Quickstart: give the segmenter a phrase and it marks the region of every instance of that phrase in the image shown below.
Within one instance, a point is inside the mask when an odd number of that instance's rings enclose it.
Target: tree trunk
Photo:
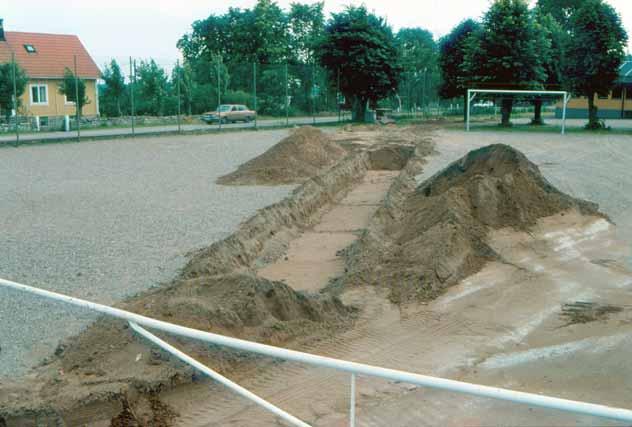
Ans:
[[[588,96],[588,103],[589,121],[587,127],[589,129],[597,129],[602,128],[598,118],[597,109],[595,105],[594,100],[595,94],[593,93]]]
[[[356,97],[353,103],[353,115],[352,120],[356,122],[364,122],[366,117],[367,105],[368,100],[364,98]]]
[[[543,125],[544,123],[542,119],[542,108],[543,102],[541,98],[536,98],[533,103],[534,105],[534,117],[531,123],[533,125]]]
[[[502,117],[501,126],[506,127],[511,127],[511,121],[510,121],[513,105],[513,98],[503,98],[501,105],[501,111]]]
[[[117,98],[117,108],[118,116],[120,117],[122,116],[122,112],[120,103],[120,99]]]

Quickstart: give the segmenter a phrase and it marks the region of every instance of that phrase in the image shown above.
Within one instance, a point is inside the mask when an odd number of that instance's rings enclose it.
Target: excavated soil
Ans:
[[[241,165],[236,171],[218,178],[217,183],[225,185],[274,185],[300,183],[326,170],[336,164],[347,154],[346,150],[332,140],[327,135],[317,128],[306,126],[296,129],[286,138],[262,154]]]
[[[190,255],[190,261],[172,283],[141,294],[119,305],[130,311],[198,329],[267,343],[292,347],[323,338],[351,325],[355,317],[355,310],[345,306],[333,295],[304,295],[281,283],[256,276],[256,268],[280,256],[286,248],[289,241],[303,229],[315,223],[331,204],[343,198],[354,185],[362,180],[370,166],[367,154],[359,152],[345,157],[323,173],[308,180],[284,200],[259,211],[228,238]],[[106,419],[120,424],[137,418],[136,425],[162,425],[150,420],[156,418],[169,425],[171,410],[163,408],[157,398],[148,399],[160,390],[195,381],[196,377],[189,369],[173,363],[170,358],[138,339],[123,322],[101,319],[77,336],[67,340],[38,368],[14,384],[3,384],[0,396],[0,422],[7,418],[9,425],[31,422],[34,417],[52,424],[63,421],[68,425],[80,425]],[[230,373],[238,363],[240,370],[255,362],[252,356],[167,337],[171,342],[202,362],[224,373]],[[315,131],[298,132],[302,139]],[[346,150],[334,150],[341,155]]]
[[[570,197],[553,187],[541,174],[537,166],[528,160],[523,154],[508,146],[499,144],[476,149],[415,188],[414,170],[402,174],[387,196],[384,206],[377,212],[370,226],[359,241],[346,251],[348,273],[338,282],[346,285],[355,284],[381,285],[390,288],[392,301],[400,303],[411,300],[435,298],[447,288],[479,270],[490,260],[502,260],[500,255],[490,248],[486,240],[489,230],[509,227],[525,231],[539,219],[572,209],[586,215],[599,215],[597,205]]]
[[[316,223],[373,169],[393,169],[404,165],[407,157],[413,155],[415,148],[399,142],[390,146],[386,142],[350,152],[331,142],[319,130],[308,128],[299,130],[269,151],[289,155],[295,150],[308,152],[302,157],[321,167],[307,168],[307,174],[314,174],[282,201],[259,211],[228,238],[189,255],[191,260],[172,283],[141,294],[118,305],[129,311],[194,328],[275,345],[299,348],[337,333],[353,325],[357,309],[343,305],[337,297],[325,292],[313,295],[300,293],[283,283],[257,276],[257,269],[274,261],[284,254],[292,240]],[[68,425],[173,425],[178,412],[161,401],[159,395],[165,390],[199,381],[199,376],[190,369],[174,363],[170,357],[136,337],[125,323],[103,318],[75,337],[67,340],[40,366],[18,382],[2,384],[0,421],[15,425],[28,424],[34,420],[52,424],[62,422]],[[158,334],[163,338],[213,369],[226,374],[260,368],[262,362],[254,356]],[[283,164],[287,157],[275,156],[274,161]]]

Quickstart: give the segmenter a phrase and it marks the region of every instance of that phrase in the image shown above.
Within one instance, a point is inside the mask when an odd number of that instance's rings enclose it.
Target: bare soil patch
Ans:
[[[570,197],[553,187],[541,174],[537,166],[531,162],[520,152],[508,146],[498,144],[474,150],[428,180],[416,187],[412,176],[403,176],[399,186],[394,186],[385,206],[378,211],[372,224],[359,242],[347,251],[348,273],[340,282],[347,284],[377,284],[390,287],[392,301],[403,302],[413,299],[431,299],[466,277],[478,271],[490,260],[502,260],[501,256],[487,244],[486,239],[489,230],[511,227],[517,230],[526,230],[539,219],[572,209],[587,215],[600,215],[597,205]]]
[[[317,128],[307,126],[294,129],[289,136],[259,156],[252,159],[238,167],[236,171],[218,178],[217,183],[227,185],[274,185],[300,183],[320,173],[338,163],[347,153],[345,149],[330,139],[330,137]]]

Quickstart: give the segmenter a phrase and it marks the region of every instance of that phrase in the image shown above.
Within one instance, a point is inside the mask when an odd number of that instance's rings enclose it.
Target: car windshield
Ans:
[[[221,112],[227,112],[231,110],[232,106],[230,105],[221,105],[218,107],[218,111]]]

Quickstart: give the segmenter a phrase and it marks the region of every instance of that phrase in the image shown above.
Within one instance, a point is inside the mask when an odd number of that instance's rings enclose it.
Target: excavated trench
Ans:
[[[363,147],[344,145],[349,155],[299,186],[286,199],[259,211],[227,238],[193,254],[179,276],[169,285],[147,291],[118,305],[124,309],[186,326],[267,343],[298,348],[348,329],[357,317],[357,310],[344,304],[332,293],[320,290],[344,271],[343,261],[336,254],[353,242],[368,223],[397,174],[414,158],[417,166],[428,151],[427,147],[416,155],[415,146],[409,143]],[[173,425],[177,411],[160,401],[160,394],[168,390],[185,387],[200,380],[189,368],[175,365],[168,356],[136,338],[122,322],[101,319],[77,336],[67,340],[40,366],[18,381],[0,385],[0,425],[37,425],[41,424],[82,425]],[[181,349],[212,368],[224,373],[256,371],[259,362],[256,357],[168,337]],[[293,248],[305,241],[317,244],[325,234],[329,243],[306,258],[295,257]],[[300,272],[282,268],[291,260],[304,266]],[[320,271],[310,270],[310,266],[328,266]],[[347,222],[338,222],[341,217],[349,218]]]

